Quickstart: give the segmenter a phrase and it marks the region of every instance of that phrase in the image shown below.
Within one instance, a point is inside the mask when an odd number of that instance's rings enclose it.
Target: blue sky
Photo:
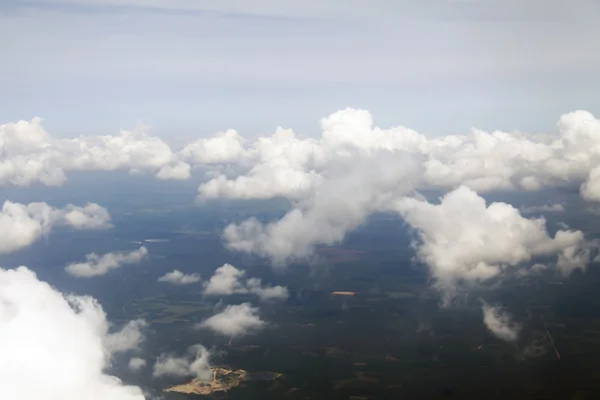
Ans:
[[[272,131],[279,125],[307,134],[317,134],[319,118],[347,106],[370,109],[378,126],[404,125],[434,135],[463,132],[473,126],[488,129],[552,130],[560,114],[576,109],[586,109],[600,116],[597,93],[600,82],[600,28],[596,23],[600,14],[600,2],[593,0],[556,1],[552,0],[459,1],[455,0],[379,1],[171,0],[13,0],[0,3],[0,50],[5,56],[0,65],[0,122],[42,116],[46,128],[56,136],[109,133],[134,126],[138,119],[152,127],[152,132],[174,143],[232,127],[248,135]]]

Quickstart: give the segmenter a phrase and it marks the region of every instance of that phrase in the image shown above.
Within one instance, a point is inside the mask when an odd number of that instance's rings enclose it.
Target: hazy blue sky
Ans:
[[[56,136],[117,132],[119,128],[132,128],[138,119],[153,127],[152,132],[174,142],[232,127],[248,135],[262,131],[271,133],[278,124],[310,135],[317,132],[319,118],[348,105],[372,111],[378,126],[402,125],[433,134],[464,132],[470,127],[533,130],[553,129],[560,113],[582,108],[599,115],[598,89],[600,85],[600,2],[596,0],[480,0],[369,0],[287,0],[43,0],[33,1],[7,0],[0,2],[0,122],[42,116],[46,128]]]

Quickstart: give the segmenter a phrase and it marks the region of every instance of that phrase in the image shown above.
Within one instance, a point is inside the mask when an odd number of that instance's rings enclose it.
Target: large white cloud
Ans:
[[[450,299],[459,286],[469,287],[501,278],[507,275],[527,273],[534,265],[533,260],[540,257],[556,257],[556,267],[563,273],[567,275],[577,268],[584,268],[590,261],[593,244],[587,241],[581,231],[558,230],[552,238],[547,232],[544,218],[530,219],[522,217],[518,210],[509,204],[498,202],[487,205],[485,200],[472,190],[466,187],[461,187],[443,196],[439,204],[431,204],[426,201],[408,197],[398,200],[395,204],[395,208],[418,233],[417,252],[419,259],[428,266],[437,286]]]
[[[282,286],[266,286],[262,284],[262,280],[258,278],[250,278],[243,282],[246,272],[238,269],[230,264],[225,264],[216,270],[214,274],[205,285],[204,290],[204,294],[208,296],[242,294],[250,293],[258,296],[263,301],[288,299],[289,295],[287,288]]]
[[[119,379],[104,372],[114,352],[127,350],[137,346],[142,337],[135,335],[136,340],[113,340],[118,337],[132,338],[132,329],[141,328],[144,323],[138,322],[126,326],[124,331],[112,333],[101,306],[92,298],[62,294],[47,284],[37,279],[36,274],[24,267],[13,270],[0,270],[0,378],[2,390],[2,398],[26,400],[78,400],[82,399],[95,400],[144,400],[144,395],[139,387],[124,385]]]
[[[89,203],[81,207],[70,204],[63,208],[55,208],[41,202],[25,204],[16,203],[5,201],[0,212],[0,250],[0,254],[13,252],[24,248],[32,244],[43,236],[47,234],[56,226],[64,226],[76,229],[103,229],[110,228],[111,217],[107,210],[95,203]]]
[[[429,268],[435,283],[447,304],[459,290],[497,282],[507,278],[537,273],[551,266],[564,275],[587,268],[597,244],[586,240],[580,231],[560,230],[551,237],[547,232],[544,218],[526,220],[516,208],[504,203],[487,204],[475,191],[514,190],[535,191],[550,187],[579,187],[583,200],[600,201],[600,121],[586,111],[577,111],[560,116],[557,134],[541,135],[472,129],[468,134],[429,138],[403,126],[387,129],[375,127],[368,111],[346,108],[321,120],[322,135],[316,138],[301,138],[292,131],[279,128],[273,135],[246,142],[243,157],[230,159],[241,173],[222,172],[199,187],[199,198],[203,200],[215,198],[260,199],[283,197],[291,200],[291,210],[278,220],[265,223],[253,218],[225,227],[224,237],[230,249],[264,256],[279,264],[310,257],[318,245],[330,245],[343,241],[347,232],[355,229],[374,213],[382,211],[397,211],[419,234],[417,255]],[[452,191],[437,206],[408,196],[413,190],[436,188]],[[562,204],[523,208],[522,213],[559,212],[564,211]],[[238,276],[231,274],[222,283],[233,292],[245,290]],[[502,331],[491,318],[498,315],[488,310],[486,322]],[[238,147],[243,141],[237,140],[231,145],[242,155]]]
[[[248,303],[243,303],[239,305],[232,305],[228,306],[221,312],[208,318],[199,324],[198,327],[209,329],[219,334],[230,337],[236,337],[250,334],[258,331],[262,329],[266,326],[266,322],[260,319],[258,314],[259,310],[257,307],[253,307]]]
[[[234,179],[229,179],[222,174],[203,184],[199,188],[199,196],[203,199],[217,198],[222,197],[248,199],[263,199],[281,196],[294,198],[301,197],[308,192],[318,183],[320,176],[314,168],[319,168],[321,152],[318,142],[313,139],[298,139],[293,131],[280,128],[271,136],[258,138],[255,142],[250,143],[247,150],[243,153],[238,153],[244,157],[232,157],[229,162],[247,167],[248,171]]]
[[[154,174],[161,179],[187,179],[190,175],[190,166],[182,162],[169,146],[159,138],[148,135],[141,126],[131,131],[121,131],[119,135],[111,136],[82,136],[70,139],[61,139],[53,137],[43,129],[40,117],[29,121],[22,121],[0,125],[0,179],[0,186],[16,185],[27,186],[36,183],[55,186],[63,184],[66,179],[66,171],[123,170],[133,172],[144,171]]]
[[[68,264],[64,269],[72,276],[83,278],[89,278],[104,275],[113,269],[119,268],[128,264],[139,264],[148,254],[148,250],[143,246],[138,249],[128,252],[113,252],[100,255],[94,253],[86,254],[86,262]]]
[[[464,185],[478,191],[510,188],[515,189],[535,190],[549,186],[584,183],[581,194],[588,199],[594,199],[598,172],[592,171],[600,165],[600,121],[587,111],[577,111],[560,116],[557,135],[529,135],[517,132],[486,132],[474,128],[469,134],[429,138],[403,126],[387,129],[375,127],[369,111],[346,108],[321,120],[322,137],[300,139],[293,131],[280,129],[270,137],[262,137],[247,145],[244,155],[251,160],[247,172],[238,177],[230,179],[222,175],[202,185],[199,190],[200,197],[268,198],[278,196],[296,198],[310,192],[327,180],[324,172],[342,156],[351,150],[360,150],[372,153],[377,150],[405,151],[424,156],[425,179],[421,184],[449,188]],[[231,157],[230,162],[239,162],[239,157]]]
[[[348,231],[354,230],[365,221],[373,213],[388,209],[392,200],[407,194],[416,187],[422,174],[419,159],[400,151],[377,150],[373,152],[359,151],[349,151],[338,156],[336,162],[331,164],[324,173],[323,183],[315,187],[313,191],[302,200],[296,201],[292,209],[278,221],[264,224],[253,218],[226,227],[224,235],[229,247],[234,250],[249,252],[269,257],[277,264],[310,256],[317,245],[331,245],[342,241]]]
[[[586,111],[577,111],[560,116],[557,134],[543,135],[530,135],[518,132],[487,132],[475,129],[467,134],[431,138],[402,126],[386,129],[374,126],[372,117],[368,111],[346,108],[321,120],[322,135],[316,138],[302,138],[292,131],[280,128],[271,136],[264,136],[252,141],[242,141],[235,132],[202,141],[202,155],[196,161],[209,162],[207,142],[212,139],[220,143],[219,154],[231,154],[231,157],[220,156],[215,159],[237,165],[234,170],[217,170],[214,178],[200,185],[198,198],[205,200],[216,198],[261,199],[284,197],[292,200],[292,210],[278,221],[265,224],[253,218],[227,227],[224,234],[230,249],[267,256],[277,263],[284,263],[293,259],[309,257],[317,244],[330,245],[343,240],[347,232],[354,229],[373,213],[387,210],[390,202],[415,189],[431,187],[449,189],[465,186],[480,192],[496,190],[539,190],[546,187],[565,186],[581,186],[581,194],[585,200],[594,200],[596,181],[600,182],[600,172],[594,172],[600,161],[600,121]],[[558,206],[544,211],[560,211]]]

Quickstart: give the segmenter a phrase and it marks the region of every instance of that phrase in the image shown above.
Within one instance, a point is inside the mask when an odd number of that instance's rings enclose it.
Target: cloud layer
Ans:
[[[131,131],[122,131],[116,136],[82,136],[72,139],[58,139],[51,136],[43,129],[39,118],[0,125],[0,155],[3,161],[0,165],[0,185],[29,185],[35,183],[58,186],[66,180],[65,171],[110,170],[145,171],[164,179],[188,179],[193,165],[229,164],[237,167],[240,172],[230,176],[222,170],[216,168],[214,178],[199,187],[199,196],[204,199],[228,197],[238,199],[285,197],[296,200],[306,200],[332,180],[336,181],[359,171],[344,171],[340,164],[357,156],[369,159],[377,158],[380,151],[409,153],[420,158],[423,175],[418,183],[422,187],[431,186],[451,189],[464,185],[480,192],[501,189],[538,190],[545,187],[572,185],[580,186],[582,198],[591,201],[600,201],[600,121],[588,112],[579,110],[560,116],[558,123],[558,134],[544,135],[530,135],[518,132],[487,132],[475,129],[465,135],[453,135],[431,138],[403,126],[384,129],[375,126],[371,114],[365,110],[345,108],[321,120],[322,136],[315,138],[301,138],[292,130],[280,128],[272,135],[246,140],[235,130],[228,130],[191,142],[177,153],[160,139],[146,134],[141,126]]]
[[[111,227],[111,217],[106,209],[94,203],[89,203],[82,207],[70,204],[63,208],[54,208],[42,202],[23,204],[5,201],[0,212],[0,250],[0,254],[18,251],[32,244],[51,231],[55,227],[63,226],[75,229],[106,229]]]
[[[596,190],[600,167],[600,122],[589,112],[577,111],[560,116],[557,135],[529,135],[517,132],[486,132],[474,129],[468,134],[429,138],[403,126],[387,129],[376,128],[368,111],[347,108],[321,120],[322,134],[317,138],[301,138],[292,131],[280,128],[271,136],[260,137],[254,141],[243,141],[235,132],[205,140],[193,148],[200,148],[196,161],[205,162],[219,161],[233,164],[235,169],[215,170],[216,177],[199,186],[199,198],[204,201],[217,198],[262,199],[285,197],[292,201],[292,209],[279,221],[263,223],[253,218],[226,227],[224,235],[230,249],[257,254],[271,259],[277,264],[309,257],[317,245],[331,245],[343,240],[347,232],[353,230],[375,212],[388,211],[392,203],[415,190],[426,188],[454,189],[463,186],[479,192],[498,190],[538,190],[549,187],[579,186],[583,198],[589,201],[600,200]],[[209,158],[211,139],[219,143],[219,157]],[[560,207],[545,207],[542,212],[559,212]],[[196,153],[188,148],[188,157]]]
[[[66,173],[70,171],[92,171],[123,170],[131,172],[146,172],[154,174],[158,179],[187,179],[190,175],[190,166],[182,162],[166,143],[159,138],[150,136],[144,132],[144,127],[139,126],[132,131],[121,131],[119,135],[111,136],[82,136],[70,139],[61,139],[53,137],[43,129],[40,117],[29,121],[22,121],[0,125],[0,186],[28,186],[36,183],[51,186],[61,186],[66,180]]]
[[[124,265],[140,263],[148,254],[148,250],[143,246],[138,249],[128,252],[113,252],[100,255],[94,253],[86,254],[86,262],[76,263],[71,263],[64,268],[66,272],[73,276],[81,278],[88,278],[105,275],[111,270],[119,268]]]
[[[83,398],[93,400],[113,399],[118,400],[143,400],[144,396],[140,387],[126,386],[117,378],[103,373],[113,353],[130,349],[138,345],[141,336],[131,335],[131,331],[144,325],[140,321],[128,326],[121,332],[109,333],[110,327],[102,307],[91,297],[65,296],[37,278],[33,272],[23,266],[13,270],[0,270],[0,351],[2,355],[0,362],[0,384],[3,398],[10,399],[37,400],[41,399],[56,400],[78,400]],[[115,340],[115,338],[129,338],[126,340]],[[33,376],[36,384],[30,384]]]
[[[468,135],[452,135],[430,138],[402,126],[386,129],[374,126],[370,113],[364,110],[346,108],[321,120],[322,134],[319,138],[300,139],[293,131],[280,129],[271,137],[262,137],[248,144],[245,151],[239,150],[240,140],[233,141],[229,146],[235,146],[235,161],[248,166],[247,172],[232,180],[222,175],[201,186],[198,193],[203,197],[266,198],[277,196],[295,197],[324,182],[324,173],[333,164],[359,150],[371,155],[377,150],[402,151],[423,156],[424,177],[420,185],[448,188],[464,185],[478,191],[487,191],[497,189],[513,189],[536,190],[546,187],[574,184],[582,186],[582,196],[594,200],[597,173],[593,172],[600,164],[600,121],[587,111],[577,111],[560,116],[557,135],[537,136],[514,132],[486,132],[474,128]]]

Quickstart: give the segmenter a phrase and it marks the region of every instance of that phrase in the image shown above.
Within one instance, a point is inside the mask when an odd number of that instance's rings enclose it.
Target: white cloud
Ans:
[[[259,138],[254,142],[249,144],[248,149],[243,154],[243,158],[233,158],[229,163],[239,164],[248,168],[247,173],[234,179],[229,179],[224,175],[220,175],[199,187],[199,196],[202,200],[222,197],[248,199],[262,199],[283,196],[294,198],[300,197],[310,190],[318,183],[319,174],[311,168],[319,155],[320,149],[317,142],[313,139],[298,139],[294,131],[278,128],[272,136]]]
[[[558,125],[559,135],[529,135],[516,132],[487,132],[474,129],[469,134],[430,138],[402,126],[386,129],[374,126],[372,117],[368,111],[346,108],[321,120],[322,133],[319,138],[300,138],[292,131],[279,128],[273,135],[246,142],[243,161],[232,158],[240,173],[233,177],[217,171],[217,176],[199,186],[199,197],[203,200],[217,198],[260,199],[284,197],[292,201],[293,208],[279,221],[264,224],[253,218],[227,227],[223,234],[230,249],[257,254],[271,258],[277,264],[309,257],[317,244],[330,245],[342,241],[347,232],[353,230],[375,212],[389,210],[390,203],[416,189],[430,187],[448,189],[465,186],[477,191],[510,190],[537,190],[547,187],[582,185],[582,197],[593,201],[595,176],[591,171],[600,163],[600,122],[588,112],[577,111],[561,116]],[[562,205],[551,205],[537,211],[560,212]]]
[[[74,229],[106,229],[111,227],[110,220],[110,215],[106,209],[94,203],[88,203],[83,208],[70,204],[61,209],[52,207],[45,203],[36,203],[22,204],[5,201],[0,212],[0,235],[2,239],[0,243],[0,254],[18,251],[32,244],[43,236],[47,234],[56,226],[65,226]]]
[[[221,312],[210,317],[198,325],[201,328],[206,328],[223,335],[231,337],[236,337],[250,334],[262,329],[266,326],[266,322],[262,321],[258,314],[259,308],[253,307],[248,303],[243,303],[239,305],[232,305],[228,306]]]
[[[467,135],[453,135],[430,138],[402,126],[386,129],[374,126],[372,117],[368,111],[348,108],[332,114],[321,121],[322,133],[320,138],[299,139],[292,130],[278,129],[271,137],[262,137],[248,144],[247,153],[252,161],[246,173],[234,179],[220,176],[200,186],[199,191],[201,197],[268,198],[282,196],[294,199],[309,197],[329,179],[329,171],[354,152],[374,158],[378,156],[377,150],[403,151],[423,157],[424,179],[419,185],[452,188],[463,185],[478,191],[505,189],[537,190],[541,188],[584,183],[582,195],[593,200],[594,168],[600,164],[600,121],[587,111],[577,111],[560,116],[558,124],[559,134],[546,137],[497,131],[490,132],[474,129]],[[345,172],[345,177],[357,171],[350,170]]]
[[[426,201],[406,198],[396,201],[395,208],[419,234],[419,240],[417,244],[417,255],[429,268],[438,288],[442,291],[447,301],[451,299],[458,287],[464,286],[468,287],[492,281],[521,270],[527,272],[536,257],[557,257],[556,267],[563,273],[569,273],[576,268],[584,268],[590,260],[591,249],[594,244],[586,241],[581,231],[558,230],[553,238],[547,234],[544,218],[528,219],[521,216],[518,210],[509,204],[498,202],[487,205],[485,200],[469,188],[461,187],[443,196],[439,204],[431,204]]]
[[[143,341],[144,337],[143,331],[147,328],[148,325],[145,320],[137,319],[127,323],[120,331],[106,335],[105,340],[105,347],[112,352],[121,352],[138,348],[139,344]]]
[[[188,179],[191,175],[191,167],[189,164],[182,162],[178,162],[174,165],[166,165],[160,168],[160,169],[156,174],[156,178],[163,180],[184,180]]]
[[[213,138],[202,138],[188,144],[181,150],[181,157],[195,164],[213,164],[236,163],[242,162],[248,155],[247,151],[243,146],[245,139],[236,131],[231,129],[226,131],[217,133]]]
[[[600,244],[597,239],[589,242],[579,244],[577,243],[566,247],[559,253],[556,266],[560,273],[565,276],[570,276],[574,271],[579,270],[582,272],[586,271],[591,259],[592,253],[596,251]],[[592,261],[597,263],[600,259],[600,255],[597,254]],[[583,236],[579,230],[578,232]]]
[[[501,189],[536,190],[546,187],[581,185],[581,196],[590,201],[595,200],[596,170],[600,163],[600,121],[587,111],[577,111],[560,116],[557,135],[529,135],[517,132],[487,132],[475,129],[467,134],[431,138],[403,126],[386,129],[375,126],[371,114],[364,110],[347,108],[321,119],[321,135],[317,138],[302,138],[289,129],[278,128],[273,135],[245,141],[236,131],[230,130],[191,143],[176,154],[160,140],[144,133],[142,128],[116,136],[81,137],[74,139],[54,139],[41,128],[38,121],[2,125],[1,133],[7,160],[17,159],[34,160],[40,155],[45,172],[57,165],[57,176],[68,170],[123,169],[156,173],[161,178],[186,178],[191,168],[184,160],[195,165],[208,165],[214,178],[200,185],[198,195],[203,201],[218,198],[261,199],[284,197],[291,201],[292,209],[278,221],[263,223],[253,218],[225,227],[224,236],[230,249],[268,257],[276,264],[310,257],[317,245],[331,245],[341,241],[375,212],[387,211],[392,203],[415,189],[432,187],[448,189],[464,186],[481,192]],[[12,181],[9,177],[3,180],[16,185],[41,181],[42,174],[35,172],[36,180]],[[560,210],[556,206],[544,212]]]
[[[76,263],[72,263],[66,266],[65,269],[70,275],[82,278],[89,278],[104,275],[113,269],[119,268],[128,264],[138,264],[149,254],[146,248],[142,246],[139,249],[128,252],[114,252],[101,255],[94,253],[86,254],[86,262]]]
[[[230,264],[225,264],[216,270],[214,274],[205,285],[204,294],[209,296],[220,295],[245,294],[249,293],[257,295],[261,301],[265,301],[286,299],[290,296],[286,287],[278,286],[262,286],[262,279],[254,278],[247,279],[244,283],[242,280],[245,276],[245,271],[238,269]]]
[[[558,223],[557,221],[557,226],[563,230],[566,230],[570,228],[569,225],[561,221],[559,221]]]
[[[336,156],[324,172],[324,178],[305,198],[294,203],[293,209],[278,221],[264,224],[252,218],[241,223],[228,225],[223,233],[230,249],[258,254],[271,258],[274,263],[281,264],[291,260],[309,257],[317,245],[330,245],[341,242],[345,237],[346,233],[353,230],[366,221],[367,217],[376,212],[386,210],[393,199],[407,194],[416,186],[422,174],[418,160],[400,151],[377,150],[371,151],[345,151]]]
[[[179,357],[172,354],[165,353],[161,354],[154,365],[153,372],[154,377],[166,376],[185,377],[192,376],[204,381],[210,381],[213,377],[210,368],[210,352],[203,346],[198,344],[188,348],[187,353],[183,356]]]
[[[141,370],[142,368],[146,366],[147,363],[146,360],[138,357],[132,357],[129,361],[128,365],[129,369],[133,372],[137,372]]]
[[[511,315],[497,306],[492,306],[484,302],[483,303],[482,308],[485,326],[497,337],[503,340],[511,342],[516,340],[521,329],[521,326],[513,321]]]
[[[246,282],[248,292],[255,294],[259,297],[261,301],[280,300],[289,298],[289,293],[287,288],[282,286],[262,286],[262,280],[258,278],[249,278]]]
[[[170,272],[158,278],[158,282],[162,282],[169,283],[176,285],[185,285],[200,282],[201,278],[199,274],[195,273],[190,274],[186,274],[176,269],[176,270]]]
[[[204,292],[207,295],[229,295],[237,293],[247,293],[246,289],[240,281],[240,279],[244,277],[245,271],[240,270],[229,264],[225,264],[218,268],[210,279],[205,285]]]
[[[424,173],[412,185],[454,188],[463,185],[478,191],[505,189],[537,190],[546,187],[580,185],[583,198],[592,202],[600,199],[599,183],[600,153],[600,121],[588,112],[579,110],[561,116],[558,123],[559,135],[541,136],[474,129],[468,134],[431,138],[402,126],[385,129],[375,126],[369,111],[348,108],[321,119],[322,135],[318,138],[301,138],[289,129],[278,128],[273,135],[245,141],[234,129],[218,133],[213,137],[200,139],[189,144],[176,154],[166,143],[145,133],[143,127],[121,132],[119,136],[82,136],[72,139],[55,139],[42,129],[40,119],[0,125],[0,142],[4,161],[0,165],[0,185],[63,184],[66,171],[109,170],[147,171],[162,179],[188,179],[192,168],[184,159],[195,165],[234,164],[239,170],[236,176],[229,176],[217,168],[215,177],[199,186],[199,197],[204,200],[217,198],[264,199],[282,196],[298,202],[298,209],[305,214],[315,201],[315,197],[333,183],[347,187],[353,173],[357,179],[362,172],[352,166],[352,161],[363,163],[363,167],[386,169],[377,162],[385,152],[395,155],[406,152],[421,160],[416,169]],[[402,182],[407,178],[400,167],[395,174],[388,172],[387,178]]]
[[[56,210],[55,213],[55,217],[58,225],[59,224],[70,226],[76,229],[106,229],[112,227],[110,223],[111,218],[110,215],[106,209],[94,203],[87,203],[84,207],[80,207],[69,204],[65,208]]]
[[[139,387],[124,385],[118,378],[104,374],[112,352],[126,350],[123,346],[116,348],[106,348],[110,325],[101,306],[91,297],[65,296],[44,282],[38,280],[35,274],[24,266],[14,270],[0,270],[0,374],[0,384],[3,398],[10,399],[37,400],[41,399],[56,400],[78,400],[83,398],[91,400],[103,400],[108,398],[116,400],[144,400],[144,395]],[[31,384],[31,377],[35,377],[36,384]]]
[[[144,127],[139,126],[132,131],[122,131],[117,136],[82,136],[71,139],[61,139],[50,136],[42,127],[40,117],[29,121],[22,121],[0,125],[0,156],[3,160],[0,164],[0,186],[27,186],[37,183],[54,186],[62,185],[66,180],[66,171],[99,171],[122,170],[133,172],[143,171],[155,174],[159,179],[187,179],[190,175],[190,166],[182,162],[166,143],[159,138],[150,136],[144,132]]]

